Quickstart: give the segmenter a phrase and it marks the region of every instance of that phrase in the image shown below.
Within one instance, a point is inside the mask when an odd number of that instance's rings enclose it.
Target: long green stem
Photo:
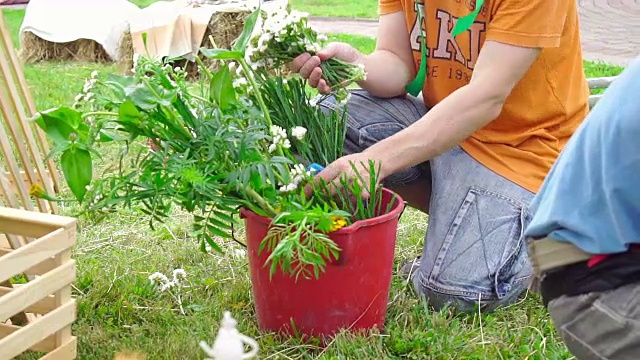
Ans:
[[[256,81],[250,68],[246,62],[244,58],[240,58],[239,61],[245,73],[248,80],[256,94],[257,99],[261,109],[263,112],[267,123],[269,128],[273,125],[268,108],[267,108],[260,91]],[[277,145],[276,150],[277,155],[284,157],[284,153],[281,147]]]
[[[250,68],[244,59],[240,58],[239,61],[248,80],[256,93],[257,100],[263,112],[268,125],[270,128],[273,124],[268,110],[260,92],[256,81]]]
[[[95,116],[119,116],[119,114],[114,112],[104,112],[98,111],[96,112],[89,112],[82,114],[82,117],[83,119],[88,117]]]
[[[270,216],[274,216],[277,214],[275,210],[267,201],[254,190],[250,188],[246,189],[247,194],[250,197],[262,208],[270,213]]]

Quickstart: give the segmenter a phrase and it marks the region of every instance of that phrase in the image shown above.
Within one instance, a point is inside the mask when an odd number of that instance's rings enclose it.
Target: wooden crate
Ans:
[[[5,235],[0,238],[0,360],[12,359],[19,355],[32,351],[46,353],[39,359],[50,359],[67,360],[76,358],[77,342],[71,331],[71,326],[76,318],[76,304],[71,295],[71,284],[76,278],[76,265],[70,254],[75,241],[76,219],[51,214],[0,207],[0,234]],[[15,249],[8,245],[15,236],[33,240]],[[14,284],[11,279],[23,273],[29,281],[23,284]]]

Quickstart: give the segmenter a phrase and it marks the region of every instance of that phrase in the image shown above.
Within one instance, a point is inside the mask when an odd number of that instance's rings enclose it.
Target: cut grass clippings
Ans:
[[[79,359],[110,359],[120,351],[135,351],[147,354],[148,359],[197,359],[205,357],[197,345],[200,340],[213,341],[224,311],[229,310],[237,320],[239,331],[255,338],[260,343],[260,359],[534,359],[568,359],[570,355],[555,333],[551,321],[538,296],[530,294],[517,304],[490,314],[478,313],[455,316],[446,311],[434,312],[418,299],[406,279],[394,276],[390,295],[386,329],[363,337],[342,332],[324,351],[315,345],[260,332],[257,325],[252,299],[246,255],[243,250],[230,242],[225,245],[226,255],[199,252],[199,246],[189,235],[189,216],[177,210],[167,225],[150,230],[147,217],[135,210],[121,210],[99,224],[80,219],[76,246],[73,255],[78,265],[78,277],[73,294],[78,298],[78,318],[73,327],[74,334],[79,338]],[[113,72],[116,65],[75,63],[45,63],[26,66],[26,76],[39,110],[65,103],[70,104],[92,71]],[[408,208],[399,224],[396,264],[420,254],[428,216]],[[185,286],[180,290],[181,304],[170,293],[157,291],[148,280],[149,275],[158,271],[168,275],[176,268],[185,269],[187,276]],[[607,76],[619,74],[622,69],[599,63],[584,62],[587,77]],[[374,40],[365,37],[341,35],[331,38],[351,43],[365,53],[373,50]],[[72,214],[73,207],[62,206],[64,214]],[[238,237],[244,236],[240,227]]]

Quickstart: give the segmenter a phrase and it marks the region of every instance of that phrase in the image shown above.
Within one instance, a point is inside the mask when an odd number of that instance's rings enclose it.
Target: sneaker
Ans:
[[[403,264],[398,273],[400,275],[410,277],[417,271],[420,266],[420,263],[421,257],[419,256],[415,258],[415,259],[407,261]]]

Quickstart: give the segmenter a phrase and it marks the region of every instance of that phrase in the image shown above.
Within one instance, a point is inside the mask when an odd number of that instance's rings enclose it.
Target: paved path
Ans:
[[[599,60],[623,66],[640,54],[640,0],[578,0],[581,26],[581,37],[583,48],[584,58],[590,60]],[[319,31],[325,33],[339,33],[354,34],[375,37],[377,33],[377,20],[355,19],[343,19],[314,17],[310,19],[311,25]]]

